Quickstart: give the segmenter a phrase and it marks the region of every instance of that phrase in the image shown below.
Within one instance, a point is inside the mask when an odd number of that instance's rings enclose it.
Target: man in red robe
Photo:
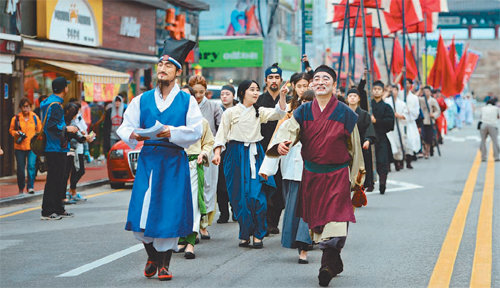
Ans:
[[[320,286],[327,286],[332,278],[343,271],[343,265],[340,254],[346,240],[347,234],[348,222],[355,222],[354,212],[351,202],[351,189],[356,185],[360,186],[364,179],[364,165],[359,134],[356,124],[358,115],[333,95],[336,90],[336,72],[325,64],[315,70],[312,84],[316,97],[313,101],[302,105],[294,111],[293,117],[286,121],[280,126],[270,144],[266,155],[273,157],[288,154],[291,144],[295,144],[300,140],[303,146],[301,152],[304,162],[304,167],[299,199],[300,203],[299,210],[300,215],[309,226],[311,230],[311,237],[319,246],[323,253],[318,277]],[[357,178],[359,172],[363,176]]]

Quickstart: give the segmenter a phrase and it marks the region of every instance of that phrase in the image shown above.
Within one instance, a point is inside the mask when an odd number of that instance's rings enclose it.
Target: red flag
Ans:
[[[420,4],[424,12],[449,12],[447,0],[420,0]]]
[[[402,18],[403,16],[402,1],[404,1],[405,11],[404,10],[405,24],[407,26],[414,25],[422,21],[423,21],[423,17],[422,10],[419,0],[391,0],[389,14],[401,23],[401,29],[402,27]]]
[[[432,33],[437,28],[439,13],[435,12],[431,12],[427,13],[424,13],[424,18],[426,18],[426,23],[422,21],[414,25],[411,25],[407,27],[407,33]]]
[[[398,38],[396,37],[394,40],[393,50],[392,55],[392,60],[391,71],[393,75],[394,76],[398,75],[402,70],[402,69],[404,62],[403,50]]]
[[[444,42],[442,42],[442,47],[440,48],[444,51],[442,58],[444,63],[444,69],[441,82],[442,88],[442,94],[447,97],[453,96],[455,95],[456,87],[456,76],[454,67],[452,64],[450,57],[446,48],[444,45]]]
[[[467,51],[468,49],[468,44],[465,48],[463,53],[457,66],[455,71],[456,73],[456,87],[455,94],[457,94],[461,93],[465,85],[464,81],[466,66],[468,55]]]
[[[406,45],[406,64],[407,70],[406,68],[407,73],[406,77],[408,78],[406,79],[411,79],[413,80],[418,77],[418,71],[413,52],[412,51],[409,47],[410,46]]]
[[[465,61],[466,62],[465,67],[465,72],[463,80],[463,85],[465,86],[469,80],[471,75],[474,71],[476,66],[479,59],[479,55],[475,53],[471,52],[467,54],[469,55]]]
[[[442,38],[440,34],[440,36],[438,42],[437,49],[437,53],[435,58],[434,63],[429,73],[427,80],[428,85],[433,86],[431,87],[437,88],[441,86],[441,81],[444,67],[444,63],[441,59],[443,53],[441,47],[444,47],[444,43]],[[446,52],[446,48],[444,48],[444,52]],[[447,54],[446,57],[448,57]]]
[[[344,20],[345,16],[344,18],[346,8],[347,0],[341,0],[340,3],[336,4],[332,3],[337,1],[326,1],[331,3],[328,4],[333,6],[333,19],[327,20],[327,22],[336,22]],[[357,14],[358,7],[351,4],[350,3],[349,10],[349,17],[351,18],[355,18]]]
[[[456,49],[454,37],[453,36],[452,43],[450,45],[448,54],[449,52],[450,61],[454,70],[455,70],[456,60]]]

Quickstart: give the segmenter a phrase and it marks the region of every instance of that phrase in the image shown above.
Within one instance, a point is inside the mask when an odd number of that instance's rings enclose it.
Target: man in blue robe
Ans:
[[[144,273],[146,277],[153,277],[157,271],[159,280],[172,280],[172,275],[169,270],[169,265],[172,251],[176,249],[179,237],[186,236],[192,232],[193,216],[188,158],[184,150],[201,138],[203,117],[194,98],[180,89],[175,80],[182,72],[182,64],[195,43],[187,40],[166,40],[163,52],[157,67],[157,87],[133,98],[124,115],[124,121],[116,133],[131,147],[135,147],[138,141],[144,141],[144,145],[140,153],[125,229],[134,232],[134,236],[144,244],[148,257]],[[163,130],[152,139],[138,135],[140,130],[155,126],[157,121],[164,125]]]

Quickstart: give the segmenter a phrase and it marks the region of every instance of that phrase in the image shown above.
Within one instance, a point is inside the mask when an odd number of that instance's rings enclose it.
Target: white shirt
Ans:
[[[260,141],[264,138],[261,133],[261,124],[270,121],[280,120],[282,118],[286,115],[286,111],[281,109],[278,102],[274,108],[259,107],[259,118],[256,117],[256,112],[254,106],[246,107],[240,103],[224,111],[222,118],[221,124],[216,135],[214,148],[221,146],[224,148],[226,143],[233,140],[245,143],[255,143]],[[262,147],[265,149],[268,147]]]
[[[203,117],[196,101],[194,97],[190,97],[190,101],[188,111],[186,117],[186,126],[180,126],[176,127],[168,125],[171,131],[171,135],[169,141],[183,148],[187,148],[200,139],[203,131],[202,121]],[[140,128],[140,101],[142,94],[133,98],[124,114],[124,118],[123,122],[116,132],[126,144],[133,149],[137,145],[137,141],[129,138],[135,128]],[[159,111],[162,112],[166,110],[172,103],[180,91],[179,87],[176,83],[173,88],[164,100],[158,87],[155,89],[154,94],[155,103]]]
[[[301,181],[302,177],[303,167],[303,160],[301,156],[301,151],[302,145],[299,141],[297,144],[292,147],[287,155],[277,158],[273,158],[266,156],[260,168],[259,173],[265,174],[269,176],[275,175],[277,173],[278,167],[279,162],[281,161],[281,166],[282,178],[285,180]]]
[[[481,116],[480,118],[483,124],[488,125],[496,126],[500,113],[500,109],[492,104],[488,104],[482,108],[481,111]]]

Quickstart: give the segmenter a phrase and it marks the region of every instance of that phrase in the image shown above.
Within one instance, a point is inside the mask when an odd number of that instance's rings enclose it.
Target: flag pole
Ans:
[[[403,73],[404,79],[404,83],[403,87],[404,91],[404,102],[406,103],[406,53],[406,48],[405,43],[406,45],[405,36],[405,15],[404,10],[405,12],[404,4],[405,0],[402,0],[402,18],[403,32],[402,30],[403,36],[403,60],[404,68],[405,68]],[[405,158],[406,154],[405,155],[405,150],[403,145],[401,129],[399,123],[399,119],[395,117],[395,121],[402,152],[403,156],[403,160]],[[393,105],[394,111],[394,113],[397,113],[396,108],[396,103],[394,97],[391,92],[391,97]]]
[[[369,72],[370,70],[370,64],[368,56],[367,44],[366,27],[365,11],[364,6],[364,1],[360,1],[360,5],[362,16],[363,39],[364,55],[366,68]],[[371,86],[370,80],[370,73],[367,73],[367,80],[366,78],[368,91],[367,96],[367,104],[368,112],[370,112],[370,100],[369,102]]]
[[[349,85],[350,79],[349,74],[350,66],[352,62],[351,60],[352,54],[351,39],[350,30],[351,32],[350,23],[350,8],[345,10],[347,10],[347,19],[349,19],[349,24],[347,27],[347,32],[348,52],[348,62],[346,62],[346,84],[345,88],[346,92],[347,92]],[[346,97],[347,99],[347,95],[345,95]]]
[[[424,12],[424,46],[425,44],[424,51],[425,56],[424,63],[424,79],[426,86],[427,84],[427,78],[428,74],[427,70],[428,70],[427,66],[427,62],[428,58],[427,59],[428,54],[427,47],[427,21],[426,12]]]
[[[300,58],[301,60],[303,56],[305,53],[306,55],[305,42],[306,38],[305,40],[306,35],[305,30],[305,1],[307,0],[303,0],[301,1],[302,19],[302,41],[302,54]],[[304,73],[305,69],[305,64],[306,63],[302,62],[302,70]]]
[[[406,61],[406,38],[405,13],[405,0],[401,0],[402,4],[402,15],[401,13],[402,18],[402,22],[403,30],[402,28],[403,48],[403,67],[405,68],[403,74],[403,82],[404,98],[405,103],[406,101],[407,96],[406,89],[406,79],[407,81],[406,74],[406,66],[407,68]]]
[[[418,66],[417,60],[418,58],[416,59],[415,55],[413,53],[412,48],[411,50],[412,45],[410,37],[408,33],[407,34],[407,39],[409,43],[410,48],[412,57],[414,60],[414,61],[417,65],[416,64],[417,68],[417,74],[419,81],[421,81],[420,74],[420,70]],[[417,46],[418,44],[418,38],[417,40]]]
[[[381,22],[380,13],[379,7],[378,0],[375,0],[376,7],[378,18],[380,33],[381,34],[380,37],[382,43],[384,59],[385,64],[387,72],[388,81],[391,82],[390,68],[388,65],[388,64],[384,39],[383,31]]]
[[[352,44],[353,53],[352,60],[352,74],[355,81],[355,67],[356,63],[355,52],[356,33],[358,21],[359,19],[360,10],[360,6],[358,6],[356,18],[354,27],[353,31]]]
[[[343,52],[345,36],[346,27],[349,27],[349,19],[347,19],[348,12],[349,8],[349,1],[347,1],[347,2],[344,15],[344,20],[342,34],[341,46],[340,51],[338,69],[337,82],[337,86],[340,87],[341,75],[342,62],[343,56]]]

